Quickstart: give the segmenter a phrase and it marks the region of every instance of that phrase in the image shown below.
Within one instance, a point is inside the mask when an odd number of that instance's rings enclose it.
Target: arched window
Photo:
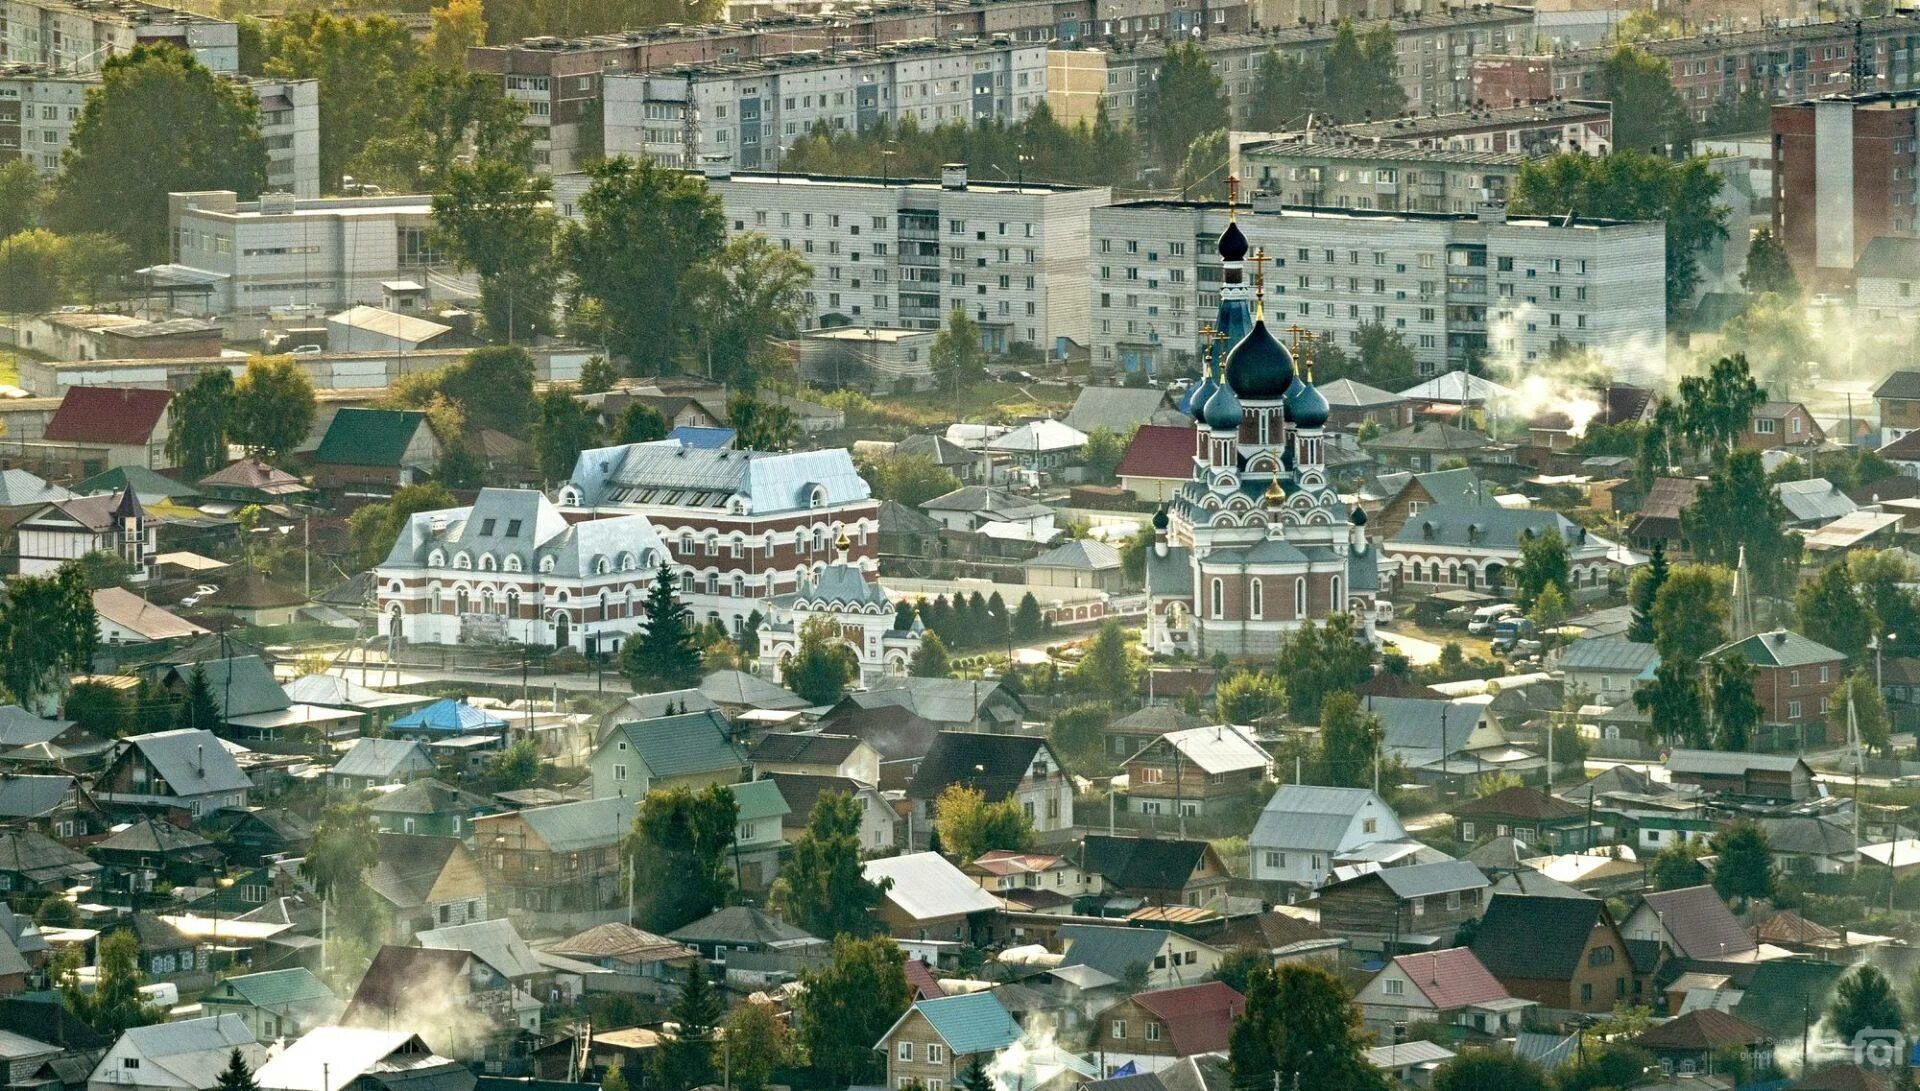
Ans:
[[[388,590],[392,594],[397,595],[402,593],[403,586],[400,580],[395,580],[390,582]]]
[[[506,616],[510,618],[518,618],[520,614],[520,592],[518,588],[508,588],[504,595]]]
[[[1308,616],[1308,606],[1307,583],[1304,577],[1297,577],[1295,587],[1295,615],[1298,619]]]
[[[427,564],[431,567],[442,567],[445,563],[445,555],[443,550],[435,549],[430,553]]]
[[[496,571],[498,567],[496,559],[490,552],[481,554],[479,561],[479,570],[485,572]]]
[[[599,619],[603,621],[609,617],[609,595],[607,591],[603,590],[599,593]]]
[[[1343,611],[1346,605],[1343,593],[1342,578],[1336,574],[1331,581],[1331,611]]]
[[[1249,586],[1249,618],[1257,620],[1262,619],[1264,610],[1263,582],[1258,578],[1253,578]]]
[[[523,571],[524,563],[518,554],[508,554],[504,559],[502,568],[505,572],[512,573],[517,573]]]
[[[467,615],[470,611],[470,593],[466,588],[461,588],[456,591],[456,615]]]
[[[745,579],[743,575],[739,574],[734,574],[731,579],[731,594],[737,598],[741,598],[745,597]]]
[[[552,555],[541,557],[538,568],[541,573],[550,573],[554,571],[555,564],[555,560]]]
[[[429,589],[428,606],[428,612],[432,614],[440,614],[442,606],[441,590],[437,585]]]
[[[569,602],[569,591],[562,589],[556,593],[556,602],[563,604]]]
[[[1222,579],[1216,577],[1210,581],[1210,614],[1212,618],[1219,619],[1224,616],[1224,585]]]
[[[480,613],[492,615],[495,611],[494,594],[492,588],[483,588],[480,593]]]
[[[692,536],[690,532],[683,532],[680,538],[679,551],[683,558],[692,554],[694,546]]]
[[[718,574],[714,572],[710,572],[706,574],[705,587],[706,593],[710,595],[717,595],[719,592],[719,581]]]
[[[453,562],[453,567],[457,570],[470,570],[472,566],[471,559],[468,554],[463,551],[455,555]]]
[[[744,546],[744,541],[737,533],[729,541],[729,557],[732,559],[741,559]]]
[[[611,572],[611,565],[608,559],[604,556],[600,556],[595,559],[595,565],[594,570],[596,575],[603,575]]]

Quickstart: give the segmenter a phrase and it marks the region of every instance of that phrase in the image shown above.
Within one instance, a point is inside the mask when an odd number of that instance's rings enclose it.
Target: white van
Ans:
[[[1491,633],[1501,619],[1521,612],[1517,604],[1509,603],[1501,603],[1480,607],[1474,611],[1468,622],[1467,631],[1474,635],[1485,635]]]

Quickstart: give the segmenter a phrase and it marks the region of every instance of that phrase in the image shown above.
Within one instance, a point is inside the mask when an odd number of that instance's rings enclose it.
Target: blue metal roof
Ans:
[[[914,1005],[946,1043],[955,1056],[994,1052],[1014,1044],[1022,1037],[1020,1027],[992,992],[981,992],[919,1001]]]
[[[390,726],[390,731],[423,730],[443,732],[451,734],[466,734],[506,727],[505,720],[467,704],[447,697],[396,720]]]
[[[706,427],[687,425],[681,425],[672,429],[666,438],[688,447],[702,449],[722,449],[732,447],[737,437],[736,429],[721,427]]]

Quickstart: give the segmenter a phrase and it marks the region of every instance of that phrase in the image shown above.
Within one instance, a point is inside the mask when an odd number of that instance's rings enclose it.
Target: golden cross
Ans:
[[[1301,337],[1306,332],[1305,328],[1297,324],[1286,327],[1291,336],[1291,348],[1295,355],[1300,354]]]

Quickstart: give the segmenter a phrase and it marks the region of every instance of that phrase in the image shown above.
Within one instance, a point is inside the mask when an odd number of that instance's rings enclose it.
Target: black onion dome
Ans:
[[[1163,530],[1167,528],[1169,524],[1169,519],[1166,508],[1163,506],[1156,511],[1152,519],[1152,525],[1157,530]]]
[[[1226,355],[1225,382],[1243,400],[1274,400],[1282,398],[1293,383],[1295,376],[1293,359],[1288,349],[1271,335],[1262,319],[1256,321],[1251,331]]]
[[[1243,418],[1243,408],[1240,400],[1230,386],[1224,383],[1219,385],[1202,408],[1202,418],[1209,428],[1216,430],[1238,430]]]
[[[1363,510],[1356,506],[1351,510],[1350,517],[1350,523],[1357,527],[1364,527],[1367,523],[1367,517]]]
[[[1219,256],[1226,261],[1242,261],[1249,251],[1249,244],[1236,221],[1231,221],[1219,237],[1217,247]]]
[[[1286,407],[1288,415],[1299,428],[1318,429],[1325,425],[1330,415],[1329,404],[1312,383],[1303,380],[1294,384],[1287,394]]]

